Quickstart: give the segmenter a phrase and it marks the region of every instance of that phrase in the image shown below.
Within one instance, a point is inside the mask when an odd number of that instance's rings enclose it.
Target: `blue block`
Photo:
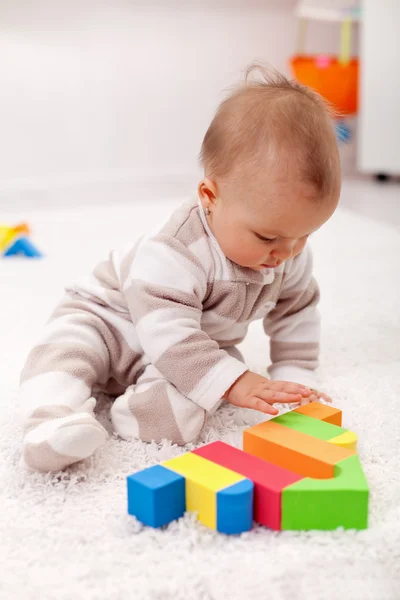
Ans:
[[[155,527],[160,527],[180,517],[184,514],[186,508],[185,491],[185,478],[178,474],[160,465],[155,465],[127,477],[128,513],[134,516],[145,525]]]
[[[43,256],[36,248],[29,239],[25,237],[21,237],[16,240],[15,243],[10,246],[4,254],[4,257],[9,257],[19,255],[23,255],[30,258],[39,258]]]
[[[217,492],[217,530],[222,533],[229,534],[237,534],[251,529],[253,521],[253,504],[254,484],[251,480],[246,479]]]

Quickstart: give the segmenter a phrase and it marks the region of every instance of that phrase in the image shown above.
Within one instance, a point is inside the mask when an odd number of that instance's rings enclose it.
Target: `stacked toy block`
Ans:
[[[218,531],[229,534],[239,533],[251,529],[253,521],[275,530],[296,530],[349,528],[362,529],[367,527],[368,511],[368,486],[356,452],[357,437],[354,433],[341,427],[341,411],[318,403],[311,403],[245,430],[243,437],[243,451],[222,442],[215,442],[129,476],[127,480],[128,492],[128,512],[146,525],[160,527],[181,516],[187,511],[195,511],[202,523]]]
[[[0,224],[0,255],[4,257],[24,256],[30,258],[40,258],[42,255],[32,242],[30,239],[30,228],[26,223],[22,223],[13,227],[11,226]]]

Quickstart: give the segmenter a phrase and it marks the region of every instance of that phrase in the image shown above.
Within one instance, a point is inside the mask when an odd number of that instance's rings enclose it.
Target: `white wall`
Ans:
[[[293,12],[295,2],[291,0],[176,0],[172,1],[106,0],[1,0],[0,10],[0,209],[15,206],[16,202],[43,203],[120,200],[142,196],[187,193],[196,180],[196,162],[201,140],[225,87],[237,81],[243,68],[254,59],[265,59],[279,69],[288,72],[288,58],[295,50],[296,21]],[[338,32],[334,25],[311,24],[309,50],[337,51]]]

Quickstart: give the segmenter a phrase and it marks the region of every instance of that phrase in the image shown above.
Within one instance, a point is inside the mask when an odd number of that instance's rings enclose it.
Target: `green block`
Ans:
[[[282,530],[331,530],[341,527],[348,529],[366,529],[368,521],[368,503],[369,491],[367,482],[357,455],[355,455],[338,462],[334,469],[335,476],[330,479],[323,479],[305,478],[285,488],[282,492]]]
[[[347,430],[341,427],[292,411],[274,418],[273,421],[287,427],[312,436],[325,441],[329,440],[346,432]]]

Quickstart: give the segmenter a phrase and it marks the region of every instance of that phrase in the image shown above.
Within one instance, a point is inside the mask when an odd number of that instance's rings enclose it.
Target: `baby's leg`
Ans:
[[[116,399],[111,408],[111,417],[115,431],[124,439],[135,438],[148,442],[153,441],[159,442],[165,438],[179,445],[183,445],[196,439],[204,425],[206,416],[206,411],[181,394],[173,385],[166,381],[160,372],[152,365],[148,365],[135,384],[130,386],[125,393]]]
[[[99,317],[81,308],[73,308],[66,300],[56,311],[51,321],[47,324],[40,342],[30,352],[21,376],[21,385],[19,399],[25,421],[24,426],[23,456],[26,464],[33,469],[43,471],[53,471],[62,469],[91,455],[106,440],[107,432],[93,416],[95,400],[91,398],[92,386],[96,383],[107,379],[109,371],[109,355],[104,338],[105,323]]]

